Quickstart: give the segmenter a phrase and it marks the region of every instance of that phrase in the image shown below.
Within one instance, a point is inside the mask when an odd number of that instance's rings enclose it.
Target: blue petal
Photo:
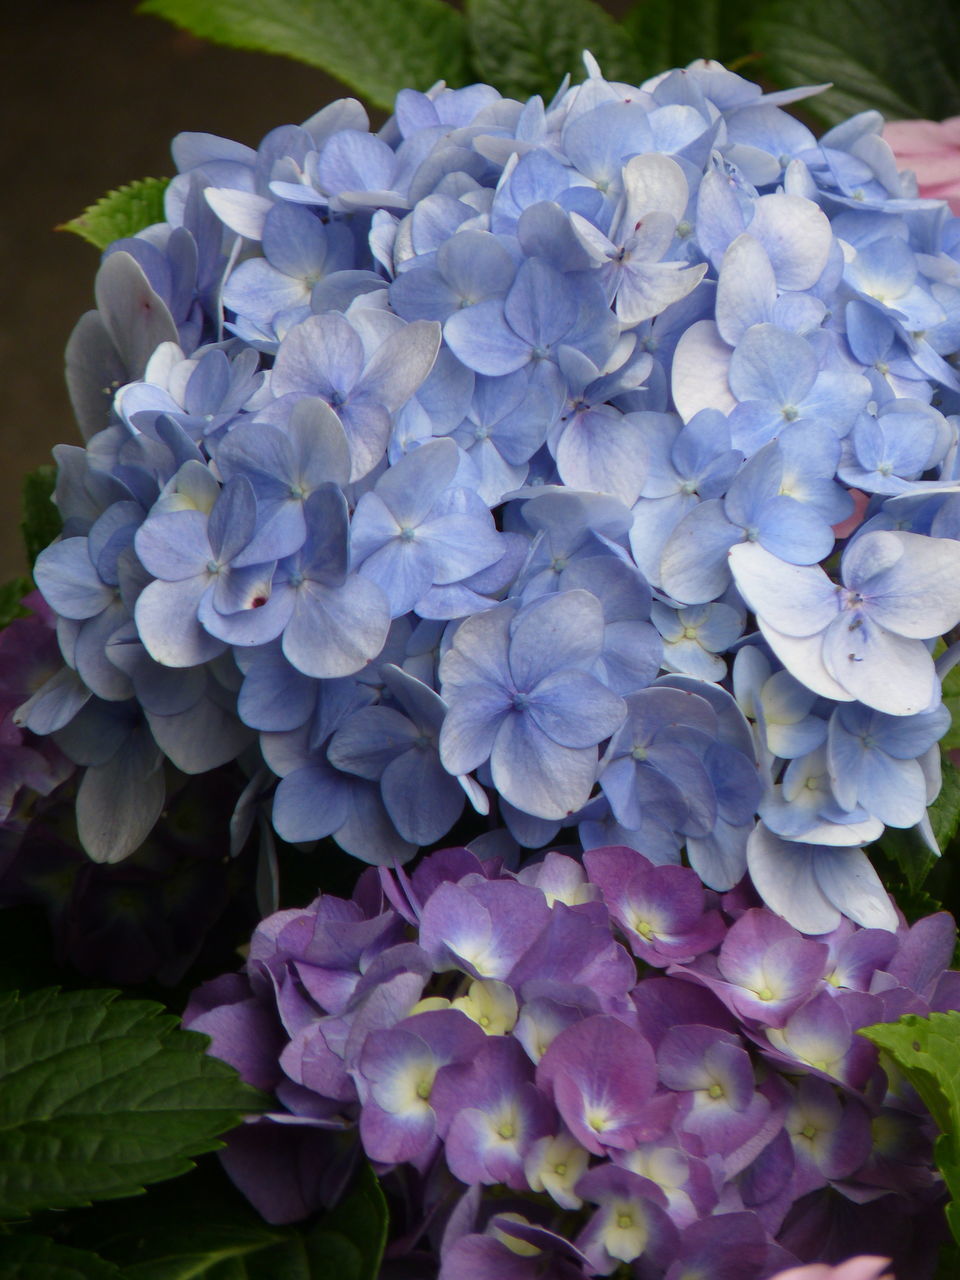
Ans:
[[[716,321],[720,336],[732,346],[736,346],[749,328],[753,325],[770,321],[776,296],[776,280],[765,249],[753,235],[745,234],[736,238],[725,251],[718,281],[716,301]]]
[[[820,568],[790,565],[770,553],[757,543],[745,542],[731,547],[728,556],[730,568],[738,589],[749,607],[772,628],[784,634],[799,637],[813,636],[823,631],[837,616],[839,606],[838,589]]]
[[[165,785],[161,754],[146,728],[132,733],[125,745],[107,763],[88,767],[78,790],[76,804],[77,829],[81,844],[92,860],[101,863],[115,863],[124,859],[143,843],[161,813],[165,799]]]
[[[626,706],[622,699],[604,686],[594,677],[583,671],[567,669],[547,675],[530,692],[528,714],[543,732],[559,745],[579,748],[593,746],[617,731],[625,716]]]
[[[676,600],[686,604],[707,603],[721,595],[729,584],[728,551],[743,538],[742,530],[727,519],[721,500],[709,500],[693,508],[674,529],[664,547],[660,567],[660,577],[664,590]]]
[[[911,715],[928,710],[939,697],[939,688],[932,657],[922,641],[902,637],[886,630],[861,613],[846,612],[834,620],[823,637],[823,661],[830,674],[855,698],[869,706],[892,715]]]
[[[593,663],[599,655],[603,640],[603,615],[599,601],[588,591],[577,590],[544,597],[522,610],[513,624],[509,657],[510,670],[517,688],[529,692],[545,678],[567,668],[584,669]]]
[[[189,775],[203,773],[233,761],[254,740],[255,735],[247,726],[241,723],[233,712],[219,705],[215,699],[204,696],[188,709],[169,716],[148,713],[147,718],[157,744],[178,768]]]
[[[821,934],[831,932],[840,923],[841,913],[820,887],[818,873],[823,864],[817,862],[816,855],[821,847],[785,842],[759,823],[748,840],[747,851],[748,868],[755,887],[766,904],[804,934]]]
[[[48,603],[59,615],[74,619],[85,619],[97,615],[115,599],[114,589],[101,580],[90,560],[87,537],[66,538],[46,548],[37,559],[34,571],[36,582]]]
[[[449,706],[439,739],[440,758],[446,770],[453,775],[466,774],[477,768],[489,758],[499,729],[505,717],[513,713],[512,699],[507,691],[490,684],[476,684],[465,688],[448,697]]]
[[[861,849],[838,850],[815,847],[813,851],[813,869],[818,888],[837,909],[863,928],[877,928],[896,933],[898,927],[898,917],[890,898],[865,854]]]
[[[274,796],[273,807],[273,825],[281,838],[293,843],[318,839],[329,835],[343,825],[349,811],[349,803],[343,777],[323,762],[317,762],[290,773],[282,779]]]
[[[506,717],[497,733],[491,754],[491,768],[494,785],[503,797],[523,812],[545,819],[563,819],[582,807],[589,797],[597,772],[596,748],[576,749],[559,746],[539,729],[529,716],[515,713]]]
[[[389,707],[376,706],[358,709],[334,734],[327,751],[328,760],[338,769],[372,780],[379,780],[388,764],[414,747],[419,737],[416,727],[401,713]]]
[[[135,616],[139,633],[150,656],[164,665],[175,667],[191,667],[207,661],[224,651],[226,643],[206,632],[198,620],[197,612],[201,599],[209,588],[209,576],[203,575],[179,582],[154,581],[142,592],[137,602]]]
[[[456,356],[469,368],[478,373],[495,376],[510,374],[523,368],[531,359],[530,343],[517,335],[504,318],[503,305],[500,301],[489,300],[456,312],[444,324],[444,339]]]
[[[465,794],[457,781],[445,772],[435,752],[424,749],[414,749],[395,759],[386,769],[381,780],[381,791],[386,810],[402,838],[418,846],[428,845],[442,838],[458,819],[463,809]]]
[[[318,582],[306,581],[300,591],[292,616],[283,634],[283,653],[303,674],[319,678],[330,678],[354,674],[381,652],[389,627],[389,609],[385,598],[377,586],[352,574],[341,586],[325,586]]]
[[[817,360],[809,343],[800,336],[777,328],[770,324],[762,324],[749,329],[731,356],[729,375],[730,388],[739,400],[770,400],[780,407],[797,406],[812,388],[817,376]]]
[[[138,530],[135,541],[137,554],[147,570],[156,577],[169,581],[180,581],[188,579],[205,570],[212,553],[207,534],[207,517],[198,510],[183,510],[152,515]]]

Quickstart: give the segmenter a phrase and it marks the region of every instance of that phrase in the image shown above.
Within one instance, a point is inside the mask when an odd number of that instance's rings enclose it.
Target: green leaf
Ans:
[[[960,10],[952,0],[934,0],[918,7],[915,0],[834,0],[828,5],[819,0],[775,0],[762,6],[750,25],[754,46],[762,52],[762,72],[782,88],[831,81],[834,89],[803,104],[805,109],[829,125],[865,109],[879,110],[889,118],[920,117],[938,119],[960,112],[960,68],[955,52],[960,46]]]
[[[58,229],[72,231],[102,251],[115,240],[134,235],[148,226],[164,221],[164,194],[170,178],[144,178],[109,192],[75,218],[61,225]]]
[[[941,790],[929,809],[929,817],[934,834],[941,850],[945,850],[952,840],[960,827],[960,774],[948,757],[944,756],[942,760],[942,783]]]
[[[32,568],[39,553],[58,536],[62,528],[62,522],[59,511],[53,501],[56,478],[56,468],[46,463],[25,475],[22,487],[22,513],[21,529],[28,561]]]
[[[568,72],[576,79],[583,79],[582,52],[588,49],[597,59],[606,78],[636,82],[639,63],[633,42],[626,30],[592,0],[560,0],[546,5],[542,0],[467,0],[466,10],[473,61],[481,77],[497,87],[504,95],[524,99],[537,92],[549,101]]]
[[[318,1280],[335,1276],[339,1280],[360,1280],[361,1254],[345,1237],[319,1230],[301,1231],[257,1222],[245,1227],[214,1224],[196,1227],[192,1235],[183,1240],[173,1223],[154,1227],[138,1237],[132,1259],[123,1272],[124,1280]],[[156,1255],[144,1261],[135,1260],[153,1251]]]
[[[244,1113],[263,1109],[263,1096],[243,1083],[232,1068],[205,1053],[206,1037],[179,1029],[178,1020],[157,1003],[116,999],[118,992],[82,990],[68,993],[49,988],[21,998],[14,992],[0,996],[0,1216],[13,1217],[41,1208],[60,1208],[140,1193],[144,1184],[175,1176],[191,1167],[191,1157],[219,1146],[218,1136],[236,1125]]]
[[[118,1268],[95,1253],[61,1245],[46,1237],[21,1235],[0,1237],[0,1275],[6,1280],[127,1280]]]
[[[916,828],[901,829],[887,827],[876,846],[900,874],[892,878],[896,883],[890,883],[891,877],[887,876],[884,881],[900,902],[895,888],[906,888],[912,893],[917,893],[930,871],[938,860]]]
[[[390,110],[397,92],[404,88],[427,89],[440,78],[455,86],[469,82],[466,30],[462,15],[441,0],[362,0],[271,0],[268,5],[261,0],[143,0],[137,11],[162,17],[202,38],[231,46],[284,55],[321,68],[357,91],[375,105]]]
[[[947,1210],[947,1218],[955,1239],[960,1239],[960,1144],[960,1012],[953,1011],[946,1013],[933,1013],[927,1018],[907,1014],[896,1023],[878,1024],[864,1028],[859,1032],[890,1056],[919,1094],[942,1133],[935,1146],[935,1159],[953,1199]]]
[[[21,599],[31,591],[31,583],[26,577],[18,577],[0,586],[0,630],[15,619],[29,616],[30,611],[20,605]]]
[[[941,1245],[937,1268],[933,1280],[955,1280],[960,1273],[960,1249],[953,1243]]]
[[[944,703],[951,715],[951,725],[947,732],[939,742],[943,751],[960,748],[960,663],[949,671],[942,682],[942,693]]]
[[[204,1162],[192,1174],[151,1190],[139,1200],[122,1205],[103,1205],[50,1222],[52,1229],[75,1245],[90,1245],[122,1267],[124,1280],[329,1280],[374,1280],[379,1275],[387,1224],[385,1203],[372,1172],[364,1165],[349,1194],[333,1210],[305,1224],[282,1226],[265,1223],[229,1182],[218,1165]]]
[[[638,82],[672,67],[684,66],[699,58],[716,59],[729,65],[754,58],[747,25],[763,0],[686,0],[681,5],[672,0],[640,0],[627,14],[624,23],[638,52]]]
[[[361,1255],[361,1266],[356,1275],[358,1280],[377,1280],[386,1243],[388,1230],[388,1213],[386,1201],[379,1183],[369,1165],[363,1164],[350,1193],[330,1216],[331,1224],[351,1241]]]

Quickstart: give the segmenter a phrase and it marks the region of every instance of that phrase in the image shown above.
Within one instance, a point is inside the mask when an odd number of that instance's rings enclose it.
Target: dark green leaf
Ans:
[[[834,0],[828,5],[819,0],[773,0],[761,7],[750,26],[755,47],[762,53],[762,72],[782,88],[831,81],[834,89],[805,103],[805,109],[830,125],[865,109],[877,109],[889,118],[920,117],[938,119],[960,112],[960,8],[951,0],[937,0],[918,6],[914,0]]]
[[[252,1222],[248,1227],[214,1224],[197,1227],[187,1239],[172,1223],[155,1226],[148,1234],[137,1237],[135,1256],[123,1271],[124,1280],[320,1280],[324,1277],[335,1277],[339,1280],[360,1280],[361,1254],[345,1237],[316,1229],[304,1231]]]
[[[360,1253],[362,1262],[356,1280],[377,1280],[386,1243],[388,1227],[388,1212],[386,1202],[378,1181],[369,1166],[364,1163],[349,1195],[337,1207],[335,1213],[330,1215],[330,1225],[347,1237]]]
[[[250,0],[143,0],[138,11],[163,17],[205,39],[237,47],[284,55],[321,68],[365,96],[373,104],[390,110],[397,92],[404,88],[426,89],[440,78],[455,86],[469,81],[465,24],[461,14],[440,0],[365,0],[359,4],[349,0]]]
[[[60,1208],[137,1194],[145,1184],[174,1176],[192,1167],[190,1157],[219,1146],[218,1136],[238,1123],[244,1112],[262,1110],[262,1096],[241,1082],[231,1067],[205,1053],[206,1038],[180,1029],[177,1020],[156,1003],[115,999],[119,992],[82,990],[68,993],[47,989],[21,998],[12,992],[0,997],[0,1215],[14,1217],[41,1208]]]
[[[61,1245],[48,1238],[37,1236],[14,1235],[0,1238],[0,1275],[5,1280],[126,1280],[122,1272],[113,1264],[94,1253]]]
[[[123,186],[106,194],[77,217],[64,224],[58,229],[72,231],[99,249],[104,249],[115,240],[131,236],[147,227],[164,220],[164,194],[170,178],[145,178]]]
[[[921,886],[912,886],[900,876],[884,874],[881,869],[876,867],[885,887],[893,897],[908,923],[912,924],[923,917],[934,914],[944,909],[944,904],[939,898]]]
[[[21,529],[29,564],[33,565],[39,553],[60,534],[62,523],[59,511],[53,502],[53,495],[56,479],[56,468],[46,463],[25,475],[22,487],[22,514]]]
[[[26,577],[18,577],[0,587],[0,629],[6,626],[14,619],[29,616],[29,610],[21,606],[20,601],[31,589],[31,582]]]
[[[639,64],[631,38],[618,22],[591,0],[560,0],[546,5],[542,0],[467,0],[466,10],[473,61],[482,78],[496,86],[504,95],[524,99],[537,92],[549,101],[567,72],[578,80],[583,78],[582,52],[588,49],[597,59],[606,77],[635,83]]]
[[[960,823],[960,775],[948,757],[944,756],[942,760],[942,771],[943,779],[940,792],[928,811],[932,828],[941,850],[945,850],[956,834]]]
[[[889,883],[891,877],[887,875],[885,882],[892,893],[901,885],[913,892],[917,892],[937,860],[935,856],[916,828],[903,829],[887,827],[878,843],[879,850],[896,869],[894,878],[897,884]]]
[[[49,1224],[57,1235],[76,1245],[92,1245],[123,1268],[124,1280],[329,1280],[377,1280],[386,1232],[386,1207],[372,1172],[364,1166],[349,1195],[331,1211],[306,1224],[279,1226],[265,1223],[232,1186],[216,1163],[204,1162],[188,1176],[149,1190],[141,1199],[120,1206],[104,1204],[82,1212],[64,1215]]]
[[[960,748],[960,663],[949,671],[942,682],[942,693],[944,703],[951,715],[951,725],[946,734],[939,742],[943,751]],[[938,651],[934,656],[940,656]]]
[[[955,1280],[960,1273],[960,1248],[951,1243],[941,1246],[937,1269],[934,1276],[934,1280]]]
[[[960,1242],[960,1214],[957,1209],[960,1198],[960,1051],[960,1012],[953,1011],[946,1013],[933,1013],[927,1019],[913,1014],[904,1016],[897,1023],[879,1024],[861,1029],[860,1033],[888,1054],[920,1095],[941,1131],[935,1147],[935,1159],[953,1199],[946,1216],[956,1239]]]
[[[699,58],[716,59],[729,65],[752,58],[752,47],[748,30],[749,21],[763,0],[688,0],[680,5],[673,0],[639,0],[629,12],[624,22],[638,53],[638,82],[672,67],[684,66]]]

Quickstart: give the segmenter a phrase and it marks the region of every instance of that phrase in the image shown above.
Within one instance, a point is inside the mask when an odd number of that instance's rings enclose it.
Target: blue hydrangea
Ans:
[[[114,860],[130,851],[159,802],[165,758],[191,773],[231,760],[278,783],[262,788],[279,834],[299,843],[331,836],[362,860],[397,864],[447,835],[469,801],[492,820],[478,847],[508,855],[564,837],[590,848],[615,840],[667,863],[685,856],[710,888],[728,891],[750,870],[765,900],[806,929],[834,929],[838,912],[889,929],[894,923],[862,847],[889,825],[922,827],[939,779],[937,742],[947,725],[933,643],[960,622],[958,222],[943,203],[916,199],[869,112],[816,138],[782,108],[814,89],[773,96],[713,63],[696,63],[634,87],[609,82],[586,54],[587,79],[544,102],[512,103],[487,86],[400,93],[395,115],[378,133],[349,99],[269,133],[257,150],[199,132],[178,137],[163,223],[109,247],[96,280],[97,309],[81,319],[67,348],[68,382],[86,444],[57,449],[63,537],[39,557],[36,580],[56,616],[64,667],[19,713],[85,769],[80,833],[92,858]],[[107,815],[119,787],[149,790],[148,810],[128,799]],[[94,741],[112,715],[115,757]]]

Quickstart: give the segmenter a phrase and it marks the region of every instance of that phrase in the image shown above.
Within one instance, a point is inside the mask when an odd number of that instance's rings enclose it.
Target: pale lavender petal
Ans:
[[[562,819],[572,814],[586,803],[596,778],[597,768],[597,748],[576,749],[560,746],[540,730],[528,715],[513,713],[506,717],[498,730],[491,754],[491,765],[494,784],[503,797],[524,812],[546,819]]]

